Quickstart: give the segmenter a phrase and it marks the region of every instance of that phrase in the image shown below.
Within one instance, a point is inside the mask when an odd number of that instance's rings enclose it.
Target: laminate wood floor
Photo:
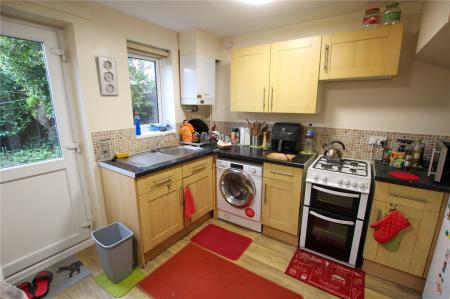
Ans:
[[[241,266],[293,291],[300,294],[306,299],[338,298],[316,288],[292,278],[284,273],[297,247],[286,244],[252,231],[234,225],[220,220],[215,220],[211,219],[166,250],[147,264],[144,271],[150,273],[175,254],[188,243],[191,237],[200,230],[208,223],[213,223],[230,230],[249,237],[253,239],[253,243],[236,263]],[[54,298],[114,298],[95,283],[94,278],[102,271],[95,251],[95,247],[90,247],[79,253],[79,257],[87,267],[91,270],[93,274],[59,294]],[[411,289],[403,287],[379,278],[366,274],[366,280],[365,299],[382,299],[392,298],[398,299],[421,298],[421,294]],[[135,286],[124,298],[149,298]]]

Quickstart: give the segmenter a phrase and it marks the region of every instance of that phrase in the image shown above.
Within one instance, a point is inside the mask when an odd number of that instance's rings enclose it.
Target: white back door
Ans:
[[[1,149],[0,153],[1,255],[0,263],[6,276],[11,275],[89,238],[91,229],[85,224],[89,214],[84,201],[75,147],[63,77],[61,57],[54,54],[59,47],[56,31],[11,20],[1,19],[0,54],[0,73],[2,83],[0,93],[0,132]]]

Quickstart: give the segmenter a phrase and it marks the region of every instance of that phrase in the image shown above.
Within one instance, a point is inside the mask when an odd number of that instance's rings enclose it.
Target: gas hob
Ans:
[[[352,159],[343,159],[340,163],[334,162],[329,162],[322,156],[320,156],[309,166],[307,174],[306,181],[311,183],[329,186],[341,189],[349,190],[364,193],[369,193],[371,180],[371,165],[369,161]]]

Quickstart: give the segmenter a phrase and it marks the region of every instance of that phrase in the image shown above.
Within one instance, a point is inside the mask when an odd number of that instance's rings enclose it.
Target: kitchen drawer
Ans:
[[[376,182],[375,199],[377,201],[381,201],[413,208],[431,212],[439,213],[444,197],[444,193],[429,190],[399,185],[380,182]]]
[[[181,166],[177,166],[172,168],[166,169],[151,175],[141,178],[137,180],[137,185],[138,195],[142,195],[165,185],[167,185],[182,179],[182,170]]]
[[[182,172],[183,178],[184,178],[197,173],[206,169],[212,169],[213,159],[212,155],[207,157],[203,158],[187,163],[183,164],[182,168]]]
[[[264,163],[263,174],[264,177],[282,181],[291,182],[301,179],[302,169],[286,166],[268,163]]]

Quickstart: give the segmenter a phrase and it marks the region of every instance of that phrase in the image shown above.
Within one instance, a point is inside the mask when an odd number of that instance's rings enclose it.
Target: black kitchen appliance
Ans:
[[[294,123],[275,123],[272,129],[271,148],[277,152],[297,154],[300,149],[300,141],[302,136],[303,128],[302,124]]]

